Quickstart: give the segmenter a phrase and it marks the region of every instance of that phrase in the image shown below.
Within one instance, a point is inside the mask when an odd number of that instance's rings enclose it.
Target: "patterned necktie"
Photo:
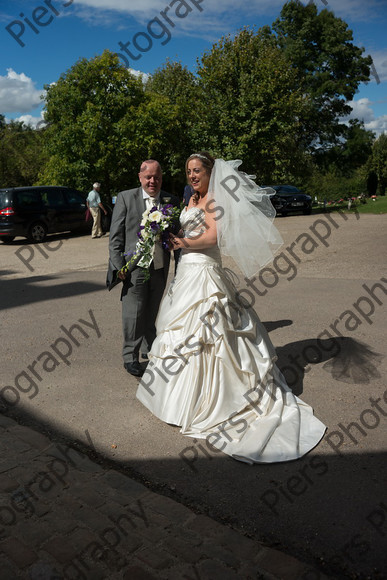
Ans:
[[[153,265],[155,270],[160,269],[164,267],[164,252],[162,247],[161,242],[156,242],[154,247],[153,254]],[[157,200],[150,197],[145,198],[147,210],[155,206],[158,208],[160,207],[160,201],[158,197]]]

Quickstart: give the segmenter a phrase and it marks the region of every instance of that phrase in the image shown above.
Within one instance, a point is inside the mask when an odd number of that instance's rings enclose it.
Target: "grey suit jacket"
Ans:
[[[117,278],[117,273],[125,264],[127,260],[123,254],[135,250],[138,239],[137,235],[142,217],[146,207],[145,201],[142,194],[142,188],[140,187],[134,189],[122,191],[117,196],[116,203],[113,211],[110,229],[109,244],[109,260],[106,284],[110,291],[120,281]],[[162,203],[166,196],[174,206],[179,206],[179,201],[177,197],[161,191],[159,196]],[[164,268],[169,269],[170,253],[166,251],[164,255]]]

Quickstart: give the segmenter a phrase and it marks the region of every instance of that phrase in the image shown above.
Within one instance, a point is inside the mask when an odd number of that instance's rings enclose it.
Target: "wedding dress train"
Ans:
[[[222,266],[218,246],[205,250],[182,250],[176,276],[162,302],[156,322],[157,336],[149,354],[149,363],[138,388],[137,397],[149,410],[161,420],[181,427],[181,433],[197,438],[206,438],[208,444],[238,460],[250,463],[278,462],[297,459],[312,449],[322,438],[326,428],[313,414],[312,408],[293,394],[275,363],[276,357],[274,348],[254,309],[243,307],[235,288]],[[203,230],[204,211],[194,207],[182,212],[181,221],[186,238],[198,234]]]

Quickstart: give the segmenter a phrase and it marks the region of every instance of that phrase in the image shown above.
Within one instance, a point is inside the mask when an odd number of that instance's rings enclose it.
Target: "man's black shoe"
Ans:
[[[132,374],[134,376],[141,377],[144,373],[144,371],[142,367],[139,362],[140,361],[135,361],[128,363],[124,363],[124,367],[128,373]]]

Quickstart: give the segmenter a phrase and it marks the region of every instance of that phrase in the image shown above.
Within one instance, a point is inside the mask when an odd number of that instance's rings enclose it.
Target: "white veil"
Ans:
[[[208,192],[208,201],[215,201],[213,211],[217,210],[216,218],[218,245],[222,254],[233,258],[239,268],[246,276],[250,278],[271,261],[283,242],[281,235],[273,224],[276,213],[269,197],[276,192],[270,188],[261,188],[256,184],[245,174],[237,170],[243,161],[237,160],[227,162],[222,159],[216,159],[211,175]]]

